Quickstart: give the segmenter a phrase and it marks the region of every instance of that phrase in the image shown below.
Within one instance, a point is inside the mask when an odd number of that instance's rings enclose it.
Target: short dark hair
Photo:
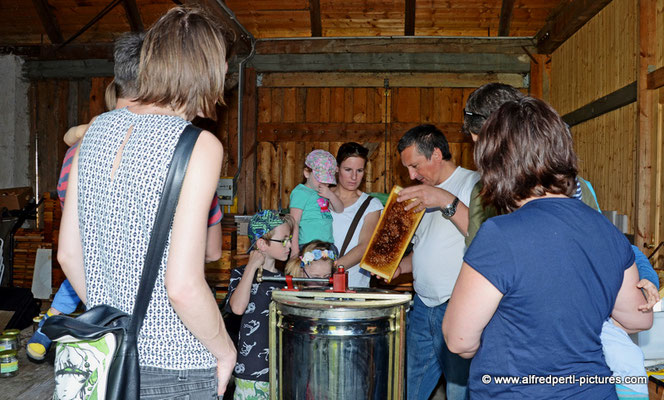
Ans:
[[[526,96],[513,86],[500,83],[490,83],[484,85],[473,91],[466,102],[464,110],[464,115],[463,132],[468,133],[479,134],[483,125],[492,113],[496,111],[503,104],[508,101],[516,101]]]
[[[408,130],[399,141],[397,147],[399,153],[401,153],[407,148],[413,145],[416,145],[417,150],[429,160],[437,147],[440,151],[444,160],[450,160],[452,156],[451,155],[448,142],[444,134],[437,128],[433,125],[429,124],[422,124]]]
[[[362,158],[365,162],[365,166],[368,161],[368,154],[369,150],[365,147],[355,142],[346,142],[340,146],[337,152],[336,160],[339,167],[342,162],[348,158],[353,157],[357,157]]]
[[[483,187],[480,193],[485,205],[492,205],[500,212],[509,212],[518,208],[517,202],[533,196],[542,196],[548,193],[571,196],[576,189],[577,157],[574,151],[571,134],[557,112],[544,101],[529,97],[525,97],[517,101],[508,101],[489,117],[482,129],[474,150],[475,161],[479,171]]]
[[[139,68],[141,50],[145,34],[144,32],[128,32],[118,37],[114,43],[114,79],[117,97],[128,98],[135,98],[138,93],[137,80]]]

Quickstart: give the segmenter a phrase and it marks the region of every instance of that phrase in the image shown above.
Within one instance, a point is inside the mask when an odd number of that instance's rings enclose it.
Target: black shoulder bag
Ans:
[[[48,318],[41,329],[51,340],[58,342],[55,364],[56,385],[54,398],[58,398],[59,377],[70,374],[77,375],[80,388],[72,388],[70,382],[67,389],[79,389],[77,395],[84,399],[94,398],[107,400],[138,399],[140,391],[140,377],[138,359],[137,338],[149,304],[173,219],[190,156],[201,130],[191,125],[187,125],[179,138],[167,176],[156,216],[132,315],[127,314],[113,307],[106,305],[97,305],[76,318],[59,315]]]
[[[369,196],[362,204],[356,213],[352,221],[343,243],[342,247],[339,254],[339,257],[343,256],[353,236],[358,224],[364,213],[368,207],[373,197]]]

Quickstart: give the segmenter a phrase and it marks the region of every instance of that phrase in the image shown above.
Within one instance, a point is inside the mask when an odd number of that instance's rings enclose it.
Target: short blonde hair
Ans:
[[[163,16],[147,31],[142,49],[138,77],[138,92],[137,101],[147,104],[151,103],[183,110],[187,119],[191,121],[198,113],[207,118],[216,119],[216,103],[223,103],[224,84],[226,69],[226,45],[222,29],[218,25],[208,14],[198,8],[174,7]]]

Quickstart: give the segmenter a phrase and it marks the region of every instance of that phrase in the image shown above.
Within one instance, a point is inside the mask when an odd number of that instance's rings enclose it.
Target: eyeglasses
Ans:
[[[291,242],[292,238],[292,235],[291,235],[286,238],[282,239],[267,239],[270,241],[281,243],[283,247],[286,247],[289,242]]]
[[[478,113],[469,111],[465,109],[463,111],[465,115],[473,117],[481,117],[486,119],[487,118],[485,115]]]

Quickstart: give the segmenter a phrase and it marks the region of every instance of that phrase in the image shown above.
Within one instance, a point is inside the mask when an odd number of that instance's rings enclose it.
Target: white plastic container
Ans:
[[[643,351],[645,359],[664,359],[664,311],[653,312],[654,319],[652,328],[649,330],[630,335],[632,339]]]

